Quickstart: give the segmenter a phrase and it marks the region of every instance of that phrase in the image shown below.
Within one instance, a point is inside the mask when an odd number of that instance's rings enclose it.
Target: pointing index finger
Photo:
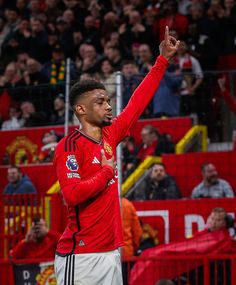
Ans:
[[[169,41],[169,27],[167,26],[166,25],[164,39],[166,45]]]

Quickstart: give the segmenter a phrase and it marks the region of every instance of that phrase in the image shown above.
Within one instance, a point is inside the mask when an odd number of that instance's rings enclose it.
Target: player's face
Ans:
[[[92,125],[101,127],[111,125],[112,121],[112,115],[111,113],[112,109],[110,103],[110,98],[105,90],[99,89],[95,89],[95,90],[88,92],[87,97],[86,95],[85,110],[86,121]]]

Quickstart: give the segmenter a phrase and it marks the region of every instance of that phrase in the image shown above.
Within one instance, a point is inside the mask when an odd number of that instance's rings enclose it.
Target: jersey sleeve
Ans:
[[[89,178],[87,179],[81,179],[80,166],[82,162],[79,156],[75,153],[68,153],[62,150],[62,148],[57,148],[54,159],[54,164],[56,168],[57,175],[60,185],[63,196],[65,201],[68,206],[75,206],[95,196],[102,191],[106,189],[108,182],[112,179],[114,175],[114,171],[112,167],[108,166],[104,166],[98,171]]]
[[[129,101],[126,107],[120,115],[115,118],[110,129],[111,133],[115,140],[116,144],[117,144],[127,135],[130,128],[138,119],[145,109],[148,104],[151,100],[155,93],[165,72],[168,62],[163,56],[159,56],[156,61],[154,65],[134,92]]]

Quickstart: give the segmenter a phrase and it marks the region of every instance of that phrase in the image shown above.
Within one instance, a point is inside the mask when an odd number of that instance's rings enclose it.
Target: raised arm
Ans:
[[[169,35],[169,30],[166,26],[165,35],[165,39],[161,43],[159,47],[160,51],[160,55],[157,59],[154,65],[134,92],[128,104],[121,114],[114,120],[112,125],[110,129],[112,133],[115,138],[118,144],[126,135],[131,126],[135,123],[143,112],[146,107],[151,100],[155,93],[165,72],[168,62],[175,54],[179,46],[179,42],[173,37]]]

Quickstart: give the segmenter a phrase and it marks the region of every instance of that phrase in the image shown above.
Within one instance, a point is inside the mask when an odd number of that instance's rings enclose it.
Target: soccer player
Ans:
[[[169,61],[175,54],[179,45],[179,41],[169,35],[168,27],[166,27],[165,38],[160,45],[160,55],[152,68],[132,96],[127,106],[117,118],[113,119],[111,113],[110,99],[104,87],[101,83],[91,80],[75,83],[70,90],[70,102],[74,112],[80,121],[82,127],[75,130],[65,137],[58,143],[54,157],[54,161],[63,197],[68,207],[68,224],[58,244],[55,261],[55,269],[58,285],[99,285],[122,285],[122,276],[119,249],[123,244],[122,237],[122,231],[119,200],[117,186],[117,177],[115,157],[116,147],[128,133],[130,128],[137,120],[151,99],[159,85]]]

